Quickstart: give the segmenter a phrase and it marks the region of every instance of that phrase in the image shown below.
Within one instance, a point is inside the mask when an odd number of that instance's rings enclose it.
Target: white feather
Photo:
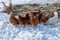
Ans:
[[[47,24],[50,25],[48,24],[53,25],[58,22],[58,14],[55,10],[54,15],[54,16],[48,20],[45,24]]]

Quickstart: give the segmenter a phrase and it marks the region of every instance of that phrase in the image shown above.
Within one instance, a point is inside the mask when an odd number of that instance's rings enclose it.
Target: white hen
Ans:
[[[54,13],[54,16],[48,20],[45,24],[49,25],[53,25],[58,22],[58,14],[56,10]]]

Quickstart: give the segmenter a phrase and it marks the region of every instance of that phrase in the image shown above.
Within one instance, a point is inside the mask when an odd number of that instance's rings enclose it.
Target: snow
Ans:
[[[42,4],[52,2],[58,2],[58,0],[32,0],[34,1],[30,0],[12,0],[12,4],[14,5],[15,4],[35,4],[33,3]],[[9,1],[10,0],[1,0],[0,2],[3,1],[8,5]]]
[[[9,15],[5,13],[0,13],[0,40],[59,40],[60,38],[60,24],[59,23],[55,25],[44,25],[46,26],[39,24],[38,23],[37,27],[31,26],[27,26],[24,28],[23,26],[19,25],[20,26],[14,25],[13,26],[10,22],[9,24],[9,20],[8,22]]]
[[[23,26],[19,25],[11,25],[13,24],[9,23],[9,19],[8,21],[9,18],[9,15],[6,13],[4,13],[0,12],[0,36],[0,40],[60,40],[60,23],[59,23],[55,25],[45,25],[45,26],[42,24],[38,24],[36,27],[32,26],[27,26],[24,28]],[[0,11],[1,11],[2,8],[3,10],[3,6],[1,6]],[[24,1],[26,0],[22,0]],[[17,0],[15,0],[15,1],[16,1]],[[27,1],[28,3],[28,0]],[[1,5],[2,5],[2,4],[1,3]]]

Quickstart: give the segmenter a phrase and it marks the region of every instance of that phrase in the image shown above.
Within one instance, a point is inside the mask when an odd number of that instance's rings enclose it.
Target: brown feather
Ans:
[[[51,16],[49,12],[48,14],[45,15],[47,16],[42,17],[41,20],[44,24],[50,17]]]
[[[10,14],[9,22],[14,25],[19,24],[19,23],[16,17],[11,13]]]
[[[8,7],[2,12],[6,13],[10,13],[12,10],[12,3],[10,3]]]

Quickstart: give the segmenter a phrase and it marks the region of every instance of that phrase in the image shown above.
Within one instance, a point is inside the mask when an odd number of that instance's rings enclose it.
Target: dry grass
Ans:
[[[46,10],[45,7],[50,6],[51,6],[53,7],[48,10],[52,10],[50,12],[53,17],[53,13],[52,15],[53,11],[54,7],[55,7],[58,9],[60,7],[60,3],[54,3],[52,4],[40,4],[36,5],[38,4],[30,5],[29,5],[17,7],[13,10],[14,12],[12,13],[16,14],[20,14],[24,15],[24,14],[29,12],[32,11],[38,11],[40,8],[40,6],[43,11],[43,9]],[[59,19],[60,17],[60,10],[57,10],[59,15]],[[56,5],[57,5],[58,6],[56,6]]]

